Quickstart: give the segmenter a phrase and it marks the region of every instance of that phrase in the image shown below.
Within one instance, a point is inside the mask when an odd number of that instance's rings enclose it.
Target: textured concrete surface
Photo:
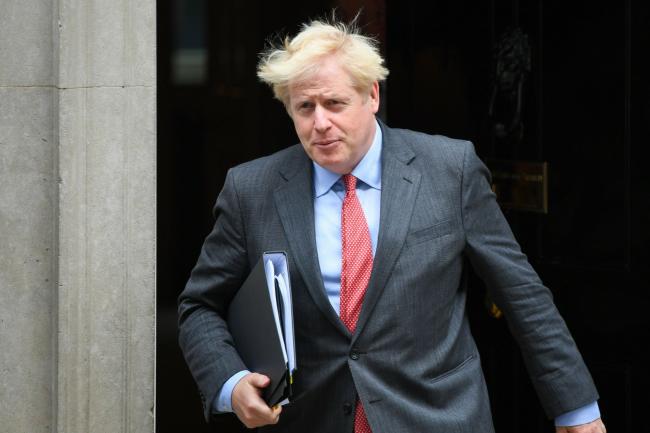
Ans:
[[[49,88],[18,89],[3,87],[0,91],[0,347],[0,432],[50,432],[53,419],[51,396],[53,392],[54,344],[52,337],[53,309],[56,281],[56,198],[55,177],[56,143],[53,137],[53,114],[52,110],[53,90]]]
[[[39,86],[50,85],[54,84],[53,67],[54,63],[53,46],[53,26],[54,26],[52,2],[45,0],[1,0],[0,5],[0,86]]]
[[[52,10],[44,1],[0,1],[0,347],[0,430],[4,432],[52,432],[54,420],[53,397],[54,392],[55,348],[53,333],[56,278],[56,175],[57,143],[55,133],[55,91],[52,87]]]
[[[156,70],[155,55],[155,1],[117,0],[59,0],[60,13],[59,22],[60,47],[59,78],[60,88],[88,87],[155,85]]]
[[[121,88],[95,88],[66,90],[61,93],[61,129],[60,164],[60,216],[59,389],[59,431],[82,431],[105,432],[153,430],[154,337],[155,217],[155,146],[154,89],[147,87]]]
[[[62,0],[60,4],[59,101],[59,251],[58,418],[59,432],[152,432],[154,428],[155,278],[155,1]]]
[[[3,0],[0,4],[0,340],[0,432],[17,432],[154,432],[155,271],[155,0],[58,0]]]

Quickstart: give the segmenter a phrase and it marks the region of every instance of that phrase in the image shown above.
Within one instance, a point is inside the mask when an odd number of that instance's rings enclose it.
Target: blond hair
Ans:
[[[354,21],[348,25],[338,22],[327,22],[316,20],[302,25],[302,30],[293,38],[286,37],[281,46],[272,46],[261,54],[257,75],[264,82],[272,87],[275,97],[288,106],[289,83],[302,81],[318,70],[319,64],[325,57],[336,55],[341,65],[351,77],[353,86],[361,93],[369,92],[375,81],[383,81],[389,73],[379,52],[377,42],[374,38],[360,34]]]

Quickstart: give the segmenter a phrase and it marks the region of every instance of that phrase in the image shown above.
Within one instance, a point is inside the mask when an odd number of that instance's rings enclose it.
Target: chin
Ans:
[[[309,154],[310,158],[315,161],[318,165],[338,174],[348,174],[356,164],[350,161],[356,156],[351,153],[348,148],[340,144],[334,148],[328,149],[311,148]]]
[[[348,168],[348,166],[341,162],[337,162],[339,163],[335,163],[321,164],[321,166],[335,173],[342,175],[350,173],[352,170],[352,168]]]
[[[341,158],[337,158],[330,156],[319,155],[315,155],[312,159],[321,166],[331,171],[339,173],[342,168],[346,166],[345,159]]]

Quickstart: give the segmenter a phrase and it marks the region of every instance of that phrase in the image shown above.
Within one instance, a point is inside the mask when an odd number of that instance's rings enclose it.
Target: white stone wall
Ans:
[[[150,432],[154,431],[155,324],[155,1],[149,0],[1,0],[0,5],[0,432]]]

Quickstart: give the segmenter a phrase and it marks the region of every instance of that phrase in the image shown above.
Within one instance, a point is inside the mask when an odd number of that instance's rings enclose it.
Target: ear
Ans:
[[[375,81],[372,85],[370,92],[369,99],[373,113],[376,114],[378,110],[380,101],[379,96],[379,85],[377,81]]]

